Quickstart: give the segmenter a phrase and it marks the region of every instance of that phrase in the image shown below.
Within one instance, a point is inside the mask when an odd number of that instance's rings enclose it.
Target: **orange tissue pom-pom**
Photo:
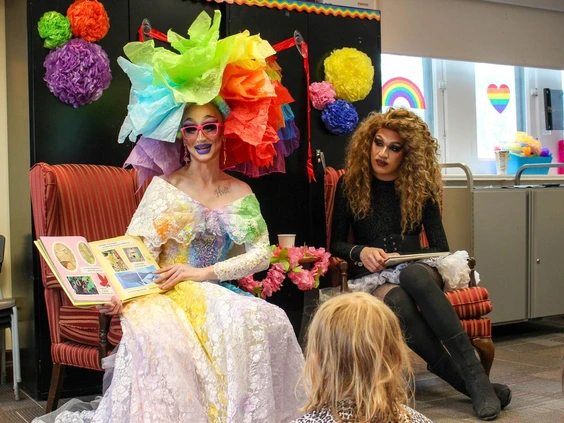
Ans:
[[[103,4],[96,0],[77,0],[70,5],[67,11],[67,17],[70,21],[72,33],[75,37],[79,37],[89,42],[95,42],[101,40],[107,33],[109,29],[109,18]]]

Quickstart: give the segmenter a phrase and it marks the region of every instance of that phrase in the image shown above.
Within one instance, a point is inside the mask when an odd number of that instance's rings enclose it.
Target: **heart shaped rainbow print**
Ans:
[[[487,94],[491,104],[495,108],[497,112],[501,114],[506,108],[509,102],[510,98],[510,91],[509,87],[505,84],[500,85],[499,88],[494,84],[490,84],[487,89]]]

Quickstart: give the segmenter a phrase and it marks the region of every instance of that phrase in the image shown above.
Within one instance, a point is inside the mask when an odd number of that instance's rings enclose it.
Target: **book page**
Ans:
[[[450,252],[436,252],[432,253],[411,254],[395,256],[389,258],[384,262],[385,267],[391,267],[404,262],[415,261],[425,259],[433,258],[442,257],[446,256],[450,254]]]
[[[98,259],[104,269],[113,288],[119,298],[123,301],[143,295],[163,292],[154,282],[160,276],[154,273],[159,267],[143,242],[138,238],[130,236],[122,236],[110,239],[92,242],[90,244],[91,249]]]
[[[72,302],[76,306],[89,306],[109,302],[114,294],[113,290],[102,267],[91,250],[85,238],[76,236],[68,236],[66,237],[41,237],[35,244]]]

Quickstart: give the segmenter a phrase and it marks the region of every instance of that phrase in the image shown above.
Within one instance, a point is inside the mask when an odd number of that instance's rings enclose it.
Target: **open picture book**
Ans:
[[[420,260],[425,259],[433,258],[442,257],[446,256],[450,254],[450,252],[432,252],[428,253],[424,253],[410,254],[395,256],[389,258],[384,262],[385,267],[391,267],[401,263]]]
[[[124,302],[143,295],[162,292],[160,288],[153,282],[160,276],[154,273],[159,267],[145,245],[140,239],[130,236],[123,236],[89,243],[84,237],[74,236],[62,236],[60,237],[42,237],[34,242],[43,257],[73,304],[79,307],[85,307],[109,302],[114,295]]]

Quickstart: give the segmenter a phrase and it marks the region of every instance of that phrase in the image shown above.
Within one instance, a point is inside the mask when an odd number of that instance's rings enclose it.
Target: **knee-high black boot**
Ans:
[[[459,368],[423,317],[413,299],[401,286],[400,286],[389,291],[383,300],[389,306],[399,319],[407,343],[410,348],[428,363],[428,369],[466,396],[471,397],[469,393]],[[499,384],[492,384],[493,389],[500,401],[501,408],[505,407],[511,401],[511,392],[507,386]]]
[[[485,420],[492,420],[497,417],[501,409],[501,404],[485,372],[483,367],[476,357],[473,347],[466,333],[462,332],[448,339],[443,341],[443,344],[454,360],[459,366],[461,374],[464,380],[467,391],[472,400],[473,409],[479,418]]]
[[[472,400],[473,408],[477,416],[484,420],[492,420],[497,417],[501,409],[500,403],[481,364],[476,357],[474,349],[462,327],[459,319],[451,305],[442,292],[435,283],[428,267],[422,264],[416,263],[404,268],[400,274],[400,285],[414,300],[419,307],[425,320],[437,337],[443,344],[460,369],[460,373],[464,379],[466,388]]]
[[[469,397],[470,395],[466,387],[465,381],[461,374],[460,369],[446,350],[442,356],[436,363],[427,365],[428,370],[436,375],[448,383],[459,392]],[[500,401],[501,409],[503,409],[511,402],[512,396],[510,388],[506,385],[497,383],[491,383],[495,393],[499,400]]]

